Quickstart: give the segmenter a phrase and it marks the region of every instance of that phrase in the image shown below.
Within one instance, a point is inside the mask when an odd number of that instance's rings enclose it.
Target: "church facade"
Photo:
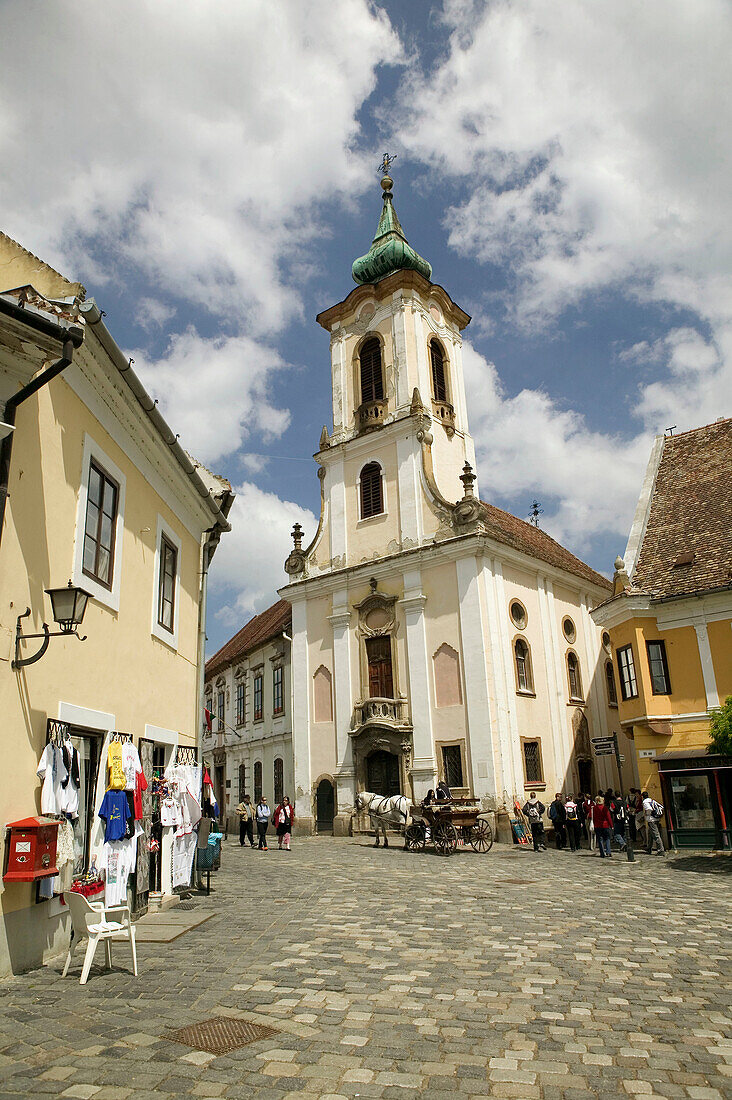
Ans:
[[[332,430],[323,429],[316,458],[321,486],[320,525],[307,543],[300,528],[293,530],[294,548],[284,565],[290,580],[279,592],[292,606],[292,747],[298,823],[303,831],[326,827],[329,810],[336,835],[348,832],[358,789],[420,798],[443,777],[456,793],[473,796],[498,814],[499,832],[506,836],[506,814],[534,788],[551,800],[556,791],[596,790],[618,782],[612,758],[593,759],[590,739],[617,728],[617,699],[606,639],[590,618],[590,610],[608,597],[610,583],[536,527],[479,500],[462,365],[462,333],[471,319],[431,277],[431,266],[409,246],[395,211],[390,176],[383,178],[383,209],[372,248],[352,266],[356,289],[316,319],[330,335],[332,382]]]

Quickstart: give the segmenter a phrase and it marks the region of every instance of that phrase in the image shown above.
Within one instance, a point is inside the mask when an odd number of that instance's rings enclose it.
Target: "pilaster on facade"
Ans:
[[[500,640],[496,655],[499,659],[504,682],[508,723],[508,747],[502,753],[504,792],[509,790],[514,798],[523,785],[523,772],[522,767],[519,729],[517,713],[513,663],[513,653],[507,618],[508,602],[505,586],[502,560],[494,556],[490,573],[496,597],[497,623]]]
[[[580,600],[582,633],[584,643],[583,650],[584,661],[587,672],[587,684],[585,694],[587,705],[592,718],[591,729],[597,736],[608,732],[602,714],[603,708],[602,704],[604,693],[604,677],[600,675],[604,667],[603,662],[592,659],[592,653],[602,652],[601,640],[598,629],[593,622],[589,612],[590,598],[587,593],[583,593]],[[592,672],[597,668],[598,676],[593,676]],[[590,643],[591,638],[595,643],[593,647]]]
[[[399,603],[405,618],[411,716],[413,728],[413,756],[410,774],[416,800],[422,799],[434,782],[435,770],[434,746],[431,711],[431,697],[425,617],[427,598],[422,591],[421,571],[414,570],[404,574],[404,594]]]
[[[708,633],[708,627],[706,621],[695,621],[694,625],[702,671],[706,700],[708,709],[719,707],[720,703]]]
[[[298,820],[305,831],[312,831],[313,821],[312,806],[310,750],[309,682],[310,678],[307,633],[307,605],[305,599],[292,602],[292,672],[293,694],[292,739],[295,791],[295,800],[298,807]]]
[[[570,750],[567,733],[568,727],[564,670],[564,663],[559,643],[553,585],[551,579],[545,576],[538,576],[538,592],[543,644],[544,648],[551,717],[553,759],[556,781],[559,782],[564,770],[564,759],[570,759]]]
[[[408,435],[400,434],[397,440],[400,536],[402,545],[421,544],[424,537],[422,515],[420,504],[421,486],[421,457],[418,451],[419,445],[411,431]]]
[[[402,292],[398,291],[393,295],[392,304],[391,326],[392,332],[392,357],[394,376],[394,391],[396,411],[398,413],[409,408],[410,394],[408,371],[406,305]]]
[[[488,677],[487,629],[483,617],[480,580],[484,570],[475,556],[467,556],[457,560],[456,565],[458,587],[460,635],[464,670],[464,692],[467,726],[473,771],[472,791],[479,800],[490,800],[496,807],[502,800],[501,786],[503,781],[496,769],[495,750],[495,734],[500,722],[496,713],[492,713],[490,688]],[[499,755],[499,764],[503,762],[503,751]]]

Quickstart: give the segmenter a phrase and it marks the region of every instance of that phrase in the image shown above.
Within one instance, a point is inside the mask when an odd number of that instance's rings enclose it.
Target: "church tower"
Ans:
[[[509,618],[510,592],[516,591],[541,645],[555,617],[550,564],[561,550],[566,572],[583,572],[582,591],[573,591],[569,601],[586,608],[574,616],[593,627],[586,610],[595,581],[607,583],[541,532],[478,499],[462,366],[462,333],[471,319],[432,278],[431,265],[409,245],[394,206],[393,183],[387,157],[382,168],[382,211],[370,250],[352,263],[355,287],[344,300],[318,314],[317,321],[330,335],[333,425],[324,427],[315,459],[321,484],[321,514],[315,534],[293,530],[294,547],[284,565],[290,581],[279,593],[292,604],[292,736],[297,814],[301,827],[348,832],[357,790],[420,798],[443,777],[458,794],[478,798],[485,808],[498,809],[524,790],[519,711],[511,686],[517,620]],[[561,672],[551,665],[549,700],[527,715],[526,733],[559,721],[563,742],[572,737],[557,698]],[[555,754],[551,774],[558,775],[570,750],[547,739],[546,752]],[[527,699],[534,690],[525,677],[518,693]]]

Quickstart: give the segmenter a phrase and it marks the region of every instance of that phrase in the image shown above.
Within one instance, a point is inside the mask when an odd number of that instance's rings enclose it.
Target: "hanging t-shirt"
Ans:
[[[100,856],[100,870],[105,870],[105,905],[116,905],[125,904],[127,899],[127,886],[129,875],[134,868],[136,861],[136,841],[130,840],[123,840],[104,844]]]
[[[79,805],[80,771],[79,766],[79,754],[70,739],[66,739],[61,747],[62,766],[63,775],[61,781],[63,803],[59,810],[73,818],[78,817]]]
[[[128,791],[135,791],[136,776],[142,769],[139,755],[137,747],[131,742],[125,742],[122,746],[122,765],[125,776],[125,786]]]
[[[148,789],[148,783],[141,769],[136,775],[136,782],[134,796],[134,814],[135,820],[141,820],[143,816],[142,797],[142,792]]]
[[[66,798],[62,783],[68,774],[64,764],[61,748],[49,742],[44,749],[37,768],[37,775],[43,779],[43,784],[41,794],[41,814],[60,814],[65,812],[65,804]]]
[[[163,800],[160,807],[161,823],[164,826],[178,826],[182,824],[182,816],[179,804],[175,799],[169,797]]]
[[[125,837],[127,821],[130,813],[126,794],[123,790],[110,790],[106,792],[98,812],[98,816],[105,821],[105,843],[119,840]]]
[[[123,756],[121,743],[117,741],[110,742],[108,750],[108,787],[112,790],[124,790],[126,787],[126,777],[123,765]]]

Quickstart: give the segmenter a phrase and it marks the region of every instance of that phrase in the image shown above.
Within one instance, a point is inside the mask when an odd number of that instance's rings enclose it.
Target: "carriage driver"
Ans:
[[[436,793],[438,803],[452,800],[452,795],[449,787],[445,779],[441,779],[438,783]]]

